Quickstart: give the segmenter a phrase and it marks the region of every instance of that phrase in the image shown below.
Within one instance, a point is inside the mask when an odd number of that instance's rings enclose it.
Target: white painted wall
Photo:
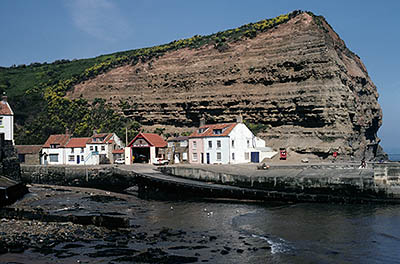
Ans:
[[[6,140],[12,140],[14,144],[14,117],[12,116],[6,115],[2,115],[2,123],[0,126],[0,133],[4,133],[5,139]]]
[[[87,147],[83,148],[83,153],[81,148],[73,148],[73,150],[72,152],[72,148],[65,148],[65,155],[66,163],[64,164],[70,165],[89,165],[89,164],[84,161],[88,156],[90,153],[88,149]],[[72,161],[70,161],[70,156],[74,156],[74,160]],[[77,162],[77,156],[79,156],[80,162],[79,164]],[[95,164],[90,164],[90,165],[94,165]],[[83,160],[82,158],[83,156]]]
[[[43,155],[41,159],[41,164],[54,165],[64,165],[66,161],[65,154],[65,149],[63,148],[53,148],[55,149],[49,148],[43,148],[42,151]],[[58,154],[58,160],[59,161],[55,162],[50,161],[50,154]],[[46,153],[47,155],[47,160],[44,159],[44,154]]]
[[[238,123],[234,128],[229,134],[230,140],[230,164],[246,163],[250,162],[251,155],[255,142],[254,140],[255,138],[252,132],[242,123]],[[247,160],[245,153],[249,153],[249,157]],[[234,153],[235,159],[232,159],[232,153]],[[234,144],[231,142],[234,141]]]
[[[207,154],[209,154],[210,160],[210,164],[228,164],[230,160],[229,154],[230,152],[229,147],[230,141],[229,137],[205,137],[204,139],[203,137],[204,155],[204,163],[207,163]],[[221,157],[222,158],[218,159],[218,155],[217,153],[221,153]],[[221,147],[218,147],[218,141],[220,141]],[[209,142],[211,142],[211,147],[210,149]]]

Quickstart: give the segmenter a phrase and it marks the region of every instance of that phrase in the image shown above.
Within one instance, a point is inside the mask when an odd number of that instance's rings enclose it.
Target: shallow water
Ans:
[[[82,198],[77,191],[69,193],[64,191],[60,198],[36,201],[41,207],[52,206],[60,202],[56,208],[66,209],[79,202],[79,212],[87,210],[93,211],[118,212],[130,218],[132,225],[140,226],[139,230],[132,226],[133,232],[147,232],[149,237],[164,228],[186,233],[182,240],[175,238],[160,242],[153,246],[172,254],[198,257],[199,262],[218,263],[400,263],[400,206],[371,205],[297,204],[256,203],[232,201],[167,201],[143,200],[131,195],[120,196],[124,199],[111,199],[106,203],[102,203],[93,198],[90,193],[85,192]],[[68,258],[60,259],[28,250],[21,254],[10,254],[0,255],[0,264],[8,261],[44,263],[76,263],[78,259],[84,263],[110,263],[114,258],[95,259],[88,257],[96,245],[102,245],[104,241],[87,243],[79,242],[83,247],[70,250],[78,255]],[[150,246],[137,240],[128,243],[127,247],[142,250]],[[30,206],[35,206],[35,202],[31,202]]]
[[[278,206],[271,206],[259,204],[190,203],[186,202],[176,203],[171,202],[153,204],[154,210],[149,216],[154,224],[175,228],[198,230],[207,230],[223,237],[224,242],[235,248],[247,249],[252,246],[247,246],[242,242],[251,239],[257,244],[264,243],[271,246],[271,250],[259,252],[253,252],[245,251],[239,258],[236,254],[231,258],[227,256],[222,257],[217,254],[212,258],[220,263],[352,263],[400,263],[400,206],[352,205],[310,204],[301,204]],[[213,211],[212,215],[205,214],[204,210]],[[174,206],[174,210],[170,210],[170,206]]]

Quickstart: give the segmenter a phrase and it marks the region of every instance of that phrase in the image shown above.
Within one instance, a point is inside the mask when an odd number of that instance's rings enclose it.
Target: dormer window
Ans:
[[[222,134],[222,129],[213,129],[213,133],[214,135],[218,135]]]
[[[205,132],[208,128],[199,128],[198,131],[199,134],[201,134]]]
[[[59,144],[52,144],[51,143],[50,148],[54,149],[59,147]]]

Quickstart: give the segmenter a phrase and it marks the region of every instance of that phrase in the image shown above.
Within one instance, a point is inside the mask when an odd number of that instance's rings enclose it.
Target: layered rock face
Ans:
[[[171,132],[187,131],[198,126],[201,116],[205,116],[208,123],[232,122],[239,113],[246,122],[266,125],[265,130],[258,135],[266,140],[268,146],[276,148],[284,147],[297,153],[314,155],[325,158],[337,150],[341,157],[375,157],[379,148],[376,134],[381,124],[382,116],[381,109],[377,101],[378,93],[359,57],[348,50],[341,39],[323,19],[314,17],[306,13],[301,13],[288,21],[253,38],[243,39],[226,45],[223,49],[218,49],[213,45],[207,45],[198,49],[183,49],[167,53],[160,58],[134,65],[121,66],[76,86],[67,96],[74,98],[81,96],[88,99],[103,98],[112,101],[116,106],[119,100],[129,102],[129,107],[125,107],[123,113],[136,120],[146,127],[161,125]]]

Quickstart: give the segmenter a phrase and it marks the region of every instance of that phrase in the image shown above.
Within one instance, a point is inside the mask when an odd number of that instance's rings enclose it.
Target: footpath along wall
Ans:
[[[368,169],[360,169],[354,165],[328,165],[308,166],[304,165],[292,166],[280,166],[272,167],[267,170],[252,170],[240,168],[233,168],[217,166],[196,167],[190,166],[170,166],[160,168],[163,173],[180,177],[209,182],[226,184],[234,186],[287,193],[301,194],[324,195],[343,197],[359,198],[358,200],[372,200],[376,199],[391,200],[398,200],[400,203],[400,164],[374,164]]]

